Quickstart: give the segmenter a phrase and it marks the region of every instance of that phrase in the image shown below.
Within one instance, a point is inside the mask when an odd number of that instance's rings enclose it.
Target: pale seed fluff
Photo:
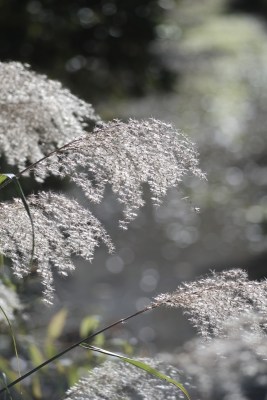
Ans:
[[[35,235],[35,244],[33,265],[30,265],[32,246],[32,231],[29,218],[21,201],[16,199],[12,202],[0,203],[1,216],[0,223],[0,253],[11,259],[14,272],[19,277],[28,275],[34,267],[42,278],[42,282],[44,286],[44,298],[47,302],[51,302],[53,295],[53,267],[60,275],[66,275],[75,268],[71,258],[72,255],[77,255],[92,261],[95,249],[102,240],[107,246],[109,251],[113,251],[113,246],[109,237],[99,221],[92,215],[90,211],[84,208],[75,201],[60,194],[40,192],[38,196],[29,196],[28,202],[33,220]]]
[[[29,66],[16,62],[0,63],[0,153],[4,154],[9,165],[15,165],[20,169],[25,168],[27,162],[35,162],[51,151],[63,145],[84,133],[88,123],[93,124],[99,121],[99,117],[95,113],[91,105],[74,96],[57,81],[49,80],[46,76],[37,74],[30,70]]]
[[[123,228],[135,217],[138,209],[144,204],[143,193],[143,184],[149,184],[154,204],[159,204],[169,188],[179,184],[186,173],[190,173],[200,178],[204,177],[198,166],[198,155],[192,142],[171,125],[154,119],[143,121],[130,120],[126,123],[117,120],[106,123],[100,123],[91,106],[74,96],[58,82],[49,80],[45,76],[34,73],[28,67],[17,62],[0,63],[0,152],[6,156],[8,163],[22,169],[52,152],[53,154],[35,165],[35,177],[41,181],[49,175],[67,176],[84,190],[85,195],[92,201],[98,202],[102,200],[106,184],[110,185],[124,209],[124,215],[119,225]],[[65,274],[74,267],[70,257],[75,254],[91,260],[94,249],[102,239],[112,249],[110,240],[100,223],[89,211],[84,209],[76,202],[52,193],[41,193],[37,197],[31,196],[28,200],[32,215],[36,236],[34,266],[41,275],[45,286],[45,297],[49,302],[53,288],[53,277],[51,266],[56,267],[59,273]],[[14,271],[19,276],[27,275],[30,271],[32,232],[28,216],[19,200],[13,202],[0,204],[2,218],[0,222],[0,252],[12,259]],[[88,123],[96,126],[92,133],[87,131]]]
[[[159,306],[164,305],[183,309],[186,314],[202,336],[207,339],[214,337],[226,337],[224,328],[227,321],[235,321],[245,314],[257,313],[263,317],[259,325],[258,319],[251,323],[251,328],[256,334],[267,330],[267,321],[266,317],[267,313],[267,281],[250,281],[246,272],[240,269],[235,269],[218,273],[214,272],[205,278],[193,282],[185,283],[178,287],[176,291],[172,293],[162,294],[156,297],[155,304]]]
[[[67,146],[61,151],[38,165],[36,169],[37,176],[43,178],[49,173],[63,177],[68,176],[81,187],[86,195],[91,201],[100,202],[103,197],[105,187],[108,183],[124,207],[124,218],[120,221],[120,225],[123,229],[136,215],[138,209],[144,205],[143,192],[143,184],[147,183],[150,187],[152,199],[155,205],[159,204],[169,188],[179,185],[182,179],[187,173],[203,178],[204,176],[198,167],[198,155],[192,142],[185,136],[171,125],[154,119],[143,121],[138,121],[131,119],[127,123],[116,120],[106,123]]]
[[[106,361],[99,367],[95,368],[85,377],[80,379],[78,383],[68,390],[65,400],[142,400],[172,400],[185,399],[185,397],[177,387],[165,381],[163,381],[136,367],[120,361]],[[173,367],[167,365],[162,362],[155,361],[151,359],[139,359],[154,368],[179,382],[179,371]]]
[[[260,325],[262,321],[262,317],[254,313],[250,314],[246,313],[233,323],[227,323],[224,328],[225,337],[215,338],[211,341],[204,343],[199,339],[190,342],[186,345],[184,353],[178,355],[179,365],[184,371],[185,375],[190,376],[197,391],[197,395],[193,397],[202,400],[267,400],[267,361],[266,356],[267,352],[266,337],[266,333],[261,335],[254,332],[252,327],[256,324]]]

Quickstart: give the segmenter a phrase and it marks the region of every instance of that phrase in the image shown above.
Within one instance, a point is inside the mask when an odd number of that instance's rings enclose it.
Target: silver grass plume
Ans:
[[[33,264],[42,278],[42,282],[45,288],[44,293],[44,300],[51,303],[53,295],[53,276],[52,267],[55,267],[59,274],[66,275],[75,268],[71,259],[72,255],[80,256],[88,260],[92,260],[95,248],[102,240],[111,252],[114,248],[109,237],[99,221],[92,215],[90,211],[84,208],[75,201],[60,194],[40,192],[38,196],[29,196],[28,201],[34,223],[35,233],[35,247]],[[19,277],[27,276],[31,271],[30,260],[32,241],[32,231],[28,216],[21,201],[16,199],[12,202],[0,203],[1,218],[0,223],[0,253],[11,259],[14,273]]]
[[[91,105],[84,102],[73,95],[58,82],[50,80],[45,76],[37,74],[30,70],[29,66],[16,62],[0,63],[0,153],[4,154],[9,165],[15,165],[20,169],[25,168],[27,162],[31,163],[35,162],[50,152],[84,133],[88,123],[96,123],[100,119],[96,115]]]
[[[186,173],[190,173],[200,178],[204,177],[198,166],[198,155],[191,141],[171,125],[154,119],[150,119],[146,121],[138,121],[131,119],[126,123],[116,120],[95,128],[93,132],[85,135],[66,146],[60,151],[45,160],[37,166],[36,171],[37,176],[43,179],[48,173],[62,177],[69,176],[75,183],[81,187],[88,198],[94,202],[101,202],[106,184],[110,185],[124,207],[124,217],[120,224],[123,229],[136,215],[136,211],[144,204],[142,184],[148,183],[150,187],[154,204],[159,204],[169,188],[178,185]]]
[[[249,281],[246,271],[238,269],[217,273],[213,273],[208,277],[192,283],[182,284],[173,294],[165,294],[158,296],[152,304],[155,308],[164,305],[184,308],[193,320],[204,337],[219,336],[205,342],[201,339],[193,340],[186,344],[184,350],[176,356],[172,356],[166,372],[166,362],[162,371],[168,375],[177,374],[186,377],[189,393],[194,398],[201,400],[267,400],[267,370],[266,355],[267,351],[266,338],[267,327],[266,310],[266,282]],[[174,399],[183,398],[183,394],[177,392],[175,388],[161,383],[157,387],[157,381],[134,367],[120,362],[105,362],[99,367],[90,372],[88,376],[82,379],[68,391],[65,400],[74,400],[123,399],[127,400],[154,399]],[[163,368],[162,364],[149,359],[148,364]],[[181,381],[176,375],[175,379]]]
[[[178,355],[179,366],[182,368],[186,376],[190,376],[198,394],[193,397],[202,400],[267,400],[267,362],[266,357],[267,351],[266,334],[256,334],[253,327],[264,323],[266,328],[266,315],[263,317],[253,313],[246,313],[237,320],[229,322],[224,326],[225,337],[220,338],[216,338],[204,344],[200,339],[187,343],[184,353]],[[255,289],[256,293],[258,289],[256,285]]]
[[[24,168],[17,176],[29,171],[28,163],[35,163],[36,177],[42,180],[51,173],[62,177],[69,176],[76,184],[80,186],[91,201],[101,202],[106,184],[110,184],[124,208],[124,217],[120,224],[124,228],[136,215],[137,209],[143,205],[142,184],[149,183],[155,205],[159,203],[169,188],[178,184],[187,172],[203,179],[203,175],[198,168],[198,156],[192,142],[170,125],[156,120],[140,121],[131,120],[127,123],[115,121],[101,125],[91,106],[73,96],[68,90],[62,88],[60,83],[48,80],[45,76],[35,74],[20,63],[11,63],[0,63],[1,86],[0,91],[0,150],[7,158],[8,163]],[[46,290],[45,295],[49,301],[53,288],[51,266],[55,266],[62,274],[74,268],[70,258],[71,254],[78,254],[89,260],[93,255],[93,250],[101,238],[112,248],[110,240],[96,218],[82,208],[75,202],[56,195],[43,193],[38,197],[31,196],[28,201],[34,221],[36,236],[35,255],[38,271],[42,276]],[[19,277],[29,273],[29,260],[31,237],[29,221],[20,201],[16,200],[13,204],[9,203],[0,205],[4,216],[0,222],[0,252],[12,259],[15,272]],[[88,121],[99,124],[91,134],[86,131]],[[86,245],[83,239],[88,230]]]
[[[155,298],[155,306],[164,305],[183,309],[199,332],[204,338],[209,339],[213,337],[226,337],[224,327],[226,321],[235,321],[245,314],[256,313],[266,318],[259,324],[257,320],[250,327],[256,332],[267,332],[267,321],[266,317],[267,313],[267,281],[249,281],[246,272],[240,269],[233,269],[235,270],[224,271],[220,273],[215,272],[203,279],[198,280],[194,282],[184,283],[174,292],[169,294],[161,294]]]
[[[78,383],[68,390],[66,400],[146,400],[166,400],[185,399],[184,395],[180,392],[178,388],[164,381],[160,380],[145,372],[131,365],[118,361],[106,361],[99,367],[95,368],[85,377],[80,379]],[[141,361],[145,362],[165,374],[179,381],[179,371],[173,367],[166,365],[162,362],[158,362],[150,359],[142,359]]]

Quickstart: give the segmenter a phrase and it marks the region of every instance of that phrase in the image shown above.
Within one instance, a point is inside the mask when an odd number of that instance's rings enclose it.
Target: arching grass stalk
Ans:
[[[10,393],[9,389],[7,385],[7,378],[5,373],[3,372],[1,372],[0,381],[3,381],[6,389],[6,393],[4,394],[7,394],[9,396],[9,400],[13,400],[13,399]],[[5,400],[6,400],[6,395],[4,399]]]
[[[34,225],[31,213],[29,206],[18,178],[16,175],[8,173],[5,174],[0,174],[0,190],[5,184],[5,182],[13,182],[15,186],[17,192],[23,204],[29,218],[31,224],[32,232],[32,245],[30,261],[29,266],[31,269],[33,262],[34,257],[35,241],[35,234]]]
[[[80,340],[72,345],[68,347],[42,363],[28,372],[18,378],[1,389],[0,390],[0,394],[8,391],[12,387],[31,375],[62,356],[73,349],[79,346],[85,342],[91,341],[94,337],[120,324],[122,324],[131,319],[135,317],[153,309],[159,307],[160,304],[153,303],[143,309],[132,314],[113,323]]]
[[[7,185],[11,183],[14,178],[18,179],[25,173],[31,170],[37,165],[48,158],[55,154],[59,153],[66,148],[72,144],[79,141],[80,139],[79,137],[78,139],[74,139],[74,140],[65,144],[59,148],[52,151],[40,159],[26,167],[26,168],[19,172],[15,175],[11,174],[5,174],[6,177],[4,182],[0,180],[0,190],[7,186]]]
[[[6,313],[1,305],[0,306],[0,310],[3,314],[6,320],[9,327],[10,333],[12,340],[15,354],[17,362],[18,374],[20,379],[21,375],[20,366],[19,357],[18,353],[16,340],[12,325]],[[6,389],[8,389],[8,386],[6,386]],[[6,380],[5,381],[6,383]]]

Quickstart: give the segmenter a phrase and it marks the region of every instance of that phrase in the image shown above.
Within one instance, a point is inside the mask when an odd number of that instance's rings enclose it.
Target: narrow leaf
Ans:
[[[98,348],[97,347],[85,344],[81,344],[81,346],[89,349],[93,351],[95,351],[114,357],[118,358],[147,372],[162,380],[164,380],[174,385],[180,389],[184,394],[188,400],[190,400],[190,398],[189,394],[182,384],[162,373],[153,368],[145,363],[123,356],[119,354],[102,349]]]
[[[97,329],[99,325],[99,321],[97,317],[93,316],[86,316],[82,321],[80,325],[80,334],[81,338],[84,337],[88,336],[89,332],[93,331]]]
[[[0,174],[0,185],[10,177],[8,175],[10,174]]]
[[[48,326],[47,331],[48,340],[54,340],[58,338],[61,334],[63,330],[65,324],[68,311],[65,309],[61,309],[60,311],[53,316]]]
[[[19,377],[21,376],[19,360],[18,352],[17,347],[17,345],[14,332],[10,321],[6,313],[1,305],[0,304],[0,309],[4,316],[7,322],[9,327],[10,333],[12,340],[15,354],[17,362],[18,373]]]
[[[30,357],[30,359],[32,363],[35,367],[44,362],[44,358],[41,352],[38,347],[34,344],[30,344],[28,349]]]
[[[4,385],[5,389],[6,388],[8,396],[9,396],[9,400],[13,400],[13,399],[8,388],[7,383],[7,378],[5,373],[3,372],[1,372],[0,380],[3,381]],[[6,400],[6,395],[5,398]]]
[[[40,380],[38,376],[34,376],[32,382],[32,390],[34,397],[34,399],[42,399],[43,397],[41,386]]]

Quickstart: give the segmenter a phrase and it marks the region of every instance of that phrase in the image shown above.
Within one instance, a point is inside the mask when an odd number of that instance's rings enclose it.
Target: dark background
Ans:
[[[165,11],[164,4],[154,0],[108,0],[50,1],[28,1],[12,0],[0,2],[0,54],[1,60],[17,60],[30,64],[34,70],[45,73],[54,78],[62,81],[76,93],[87,100],[97,99],[114,94],[118,96],[125,95],[141,95],[152,88],[165,89],[170,89],[174,78],[173,74],[164,66],[164,61],[151,52],[150,46],[157,36],[157,28],[164,19]]]

